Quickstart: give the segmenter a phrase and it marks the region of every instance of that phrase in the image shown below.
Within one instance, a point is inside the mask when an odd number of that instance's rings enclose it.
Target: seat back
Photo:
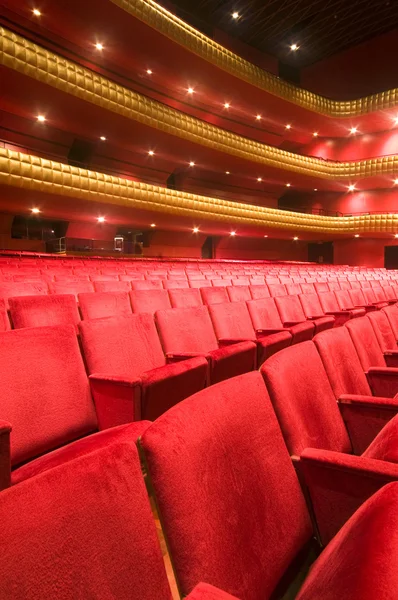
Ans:
[[[376,303],[377,301],[373,288],[369,287],[363,287],[362,290],[363,296],[364,294],[365,299],[368,304]]]
[[[340,283],[337,281],[329,281],[328,283],[328,287],[330,291],[336,291],[341,289],[340,287]]]
[[[304,499],[260,373],[253,372],[214,385],[190,397],[156,420],[146,431],[140,441],[151,482],[154,488],[162,523],[169,546],[180,591],[183,597],[200,581],[205,581],[241,598],[270,598],[274,589],[293,559],[310,538],[312,531]]]
[[[352,301],[353,305],[358,307],[362,306],[366,306],[368,303],[364,297],[362,289],[358,288],[354,288],[356,289],[349,290],[349,294]]]
[[[72,325],[21,329],[0,334],[0,379],[4,392],[1,407],[1,418],[11,423],[12,427],[11,440],[11,456],[13,467],[76,439],[96,429],[97,422],[86,373],[80,352],[75,329]]]
[[[172,308],[185,308],[197,306],[203,306],[202,299],[199,289],[194,288],[190,289],[169,289],[169,296]]]
[[[384,290],[385,289],[380,286],[376,286],[372,288],[376,302],[386,302],[387,298],[387,297]]]
[[[119,281],[115,280],[113,281],[95,281],[94,286],[95,292],[127,292],[131,290],[131,286],[129,281]]]
[[[304,294],[315,294],[316,292],[314,285],[314,283],[308,282],[304,283],[301,283],[301,287],[303,295]]]
[[[275,299],[275,303],[281,317],[281,321],[284,323],[293,322],[302,322],[306,321],[306,317],[299,299],[297,296],[285,296],[283,297],[279,297]]]
[[[382,353],[390,350],[398,350],[397,341],[392,330],[390,323],[387,316],[385,312],[381,310],[382,311],[375,311],[368,313],[366,318],[368,318],[373,328],[376,337],[379,343]]]
[[[130,442],[117,442],[57,467],[3,491],[0,496],[0,516],[4,529],[2,536],[2,559],[0,563],[0,598],[17,600],[94,598],[98,600],[107,600],[112,597],[121,600],[171,600],[164,564],[133,438]]]
[[[139,377],[145,372],[157,367],[165,365],[166,362],[155,326],[153,316],[143,313],[124,318],[123,317],[82,321],[79,327],[84,355],[89,373],[99,373],[128,378],[130,380]]]
[[[389,286],[385,286],[382,288],[385,296],[386,301],[392,301],[396,302],[397,298],[397,296],[392,286],[388,285]]]
[[[397,305],[393,305],[395,306],[389,306],[382,309],[385,314],[386,314],[388,319],[395,338],[398,342],[398,309]]]
[[[286,444],[291,455],[299,456],[304,449],[309,447],[340,452],[352,452],[351,444],[332,389],[321,359],[315,346],[312,341],[306,341],[297,345],[284,349],[268,359],[263,365],[260,370],[263,376],[281,428]]]
[[[217,340],[207,308],[203,306],[201,307],[195,307],[158,311],[155,316],[161,341],[165,353],[170,354],[186,353],[191,354],[205,354],[218,348]]]
[[[38,327],[73,324],[76,327],[80,319],[75,296],[71,295],[47,295],[45,296],[23,296],[9,299],[10,313],[13,325],[15,329],[30,327]]]
[[[283,329],[283,324],[279,313],[275,303],[275,299],[271,298],[263,298],[261,299],[254,300],[247,302],[247,305],[249,312],[255,331],[278,330]]]
[[[225,286],[223,287],[201,287],[200,291],[204,305],[209,305],[218,303],[222,303],[229,302],[229,297]]]
[[[161,279],[158,279],[154,280],[132,280],[131,282],[131,286],[132,290],[151,290],[156,289],[163,290],[162,280]]]
[[[80,311],[84,320],[93,319],[113,317],[127,317],[133,315],[128,292],[106,292],[102,293],[98,292],[96,293],[79,294],[78,296]]]
[[[315,290],[317,294],[329,292],[330,290],[328,283],[325,281],[321,282],[318,282],[314,283]]]
[[[270,293],[267,285],[263,284],[265,285],[260,285],[250,286],[250,290],[251,296],[253,300],[265,298],[269,298],[270,297]]]
[[[286,288],[284,284],[278,283],[280,284],[269,284],[268,287],[270,294],[270,296],[275,298],[277,297],[286,296],[287,294]]]
[[[318,295],[314,293],[310,294],[300,294],[298,297],[302,307],[304,313],[307,318],[316,317],[321,317],[324,315],[324,311],[320,303]]]
[[[350,334],[363,369],[366,373],[370,367],[385,367],[386,363],[384,357],[373,328],[369,319],[364,317],[346,323],[346,326]]]
[[[256,334],[245,302],[231,302],[223,304],[209,305],[209,312],[218,341],[219,340],[227,339],[256,341]]]
[[[321,358],[336,398],[346,394],[372,395],[371,390],[350,335],[346,327],[339,327],[319,333],[313,339]]]
[[[354,308],[353,303],[348,290],[340,290],[335,292],[335,296],[340,309],[343,310],[349,310]]]
[[[77,282],[50,282],[48,285],[50,294],[57,294],[68,295],[73,294],[77,302],[79,293],[85,293],[94,292],[94,287],[92,282],[86,281],[81,281]]]
[[[230,302],[244,302],[248,300],[251,300],[251,296],[249,286],[245,286],[227,286],[227,291]]]
[[[301,285],[298,283],[294,283],[290,284],[287,284],[285,285],[286,289],[288,295],[297,295],[302,294],[302,292]]]
[[[6,303],[4,299],[0,298],[0,332],[8,331],[10,328],[10,324],[7,311]]]
[[[189,284],[187,279],[168,279],[170,280],[165,280],[163,281],[163,285],[164,289],[168,290],[171,289],[177,289],[182,288],[184,289],[189,288]]]
[[[148,313],[153,315],[157,310],[161,310],[171,308],[170,298],[167,290],[153,289],[149,290],[131,290],[130,295],[131,305],[134,313]]]
[[[328,292],[323,292],[318,294],[319,300],[323,310],[325,313],[330,312],[338,312],[341,310],[338,304],[337,299],[334,293],[330,291]]]
[[[46,295],[48,292],[48,286],[46,282],[30,283],[6,282],[0,282],[0,299],[3,299],[7,308],[8,308],[8,299],[11,297],[23,296],[42,295]]]

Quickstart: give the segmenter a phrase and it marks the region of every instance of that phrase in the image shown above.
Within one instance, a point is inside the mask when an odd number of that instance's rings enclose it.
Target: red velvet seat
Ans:
[[[390,322],[385,311],[381,310],[368,313],[367,317],[371,323],[376,337],[383,353],[387,353],[392,350],[393,351],[398,350],[397,340],[392,329]]]
[[[280,350],[290,345],[291,341],[291,336],[289,332],[283,331],[269,335],[257,335],[252,323],[249,311],[245,302],[231,302],[223,304],[217,304],[209,306],[209,312],[219,344],[224,345],[246,341],[253,341],[257,346],[257,366],[261,365],[265,360]]]
[[[203,305],[202,298],[199,289],[194,288],[190,289],[169,289],[169,296],[172,308],[185,308]]]
[[[321,282],[318,282],[314,283],[314,287],[317,294],[329,292],[330,290],[328,283],[325,281]]]
[[[161,289],[163,290],[152,289],[154,290],[134,290],[130,292],[130,299],[132,308],[134,313],[148,313],[152,315],[158,310],[171,308],[170,298],[167,290]]]
[[[204,305],[209,305],[218,303],[222,303],[229,302],[229,298],[228,294],[226,290],[226,286],[220,287],[201,287],[200,291]]]
[[[398,296],[396,292],[392,286],[388,285],[389,286],[383,286],[383,290],[385,297],[386,301],[390,303],[391,304],[395,304],[398,300]]]
[[[316,292],[314,285],[314,283],[308,282],[304,283],[301,283],[301,287],[303,295],[304,294],[315,294]]]
[[[147,280],[143,281],[139,280],[132,280],[131,282],[131,286],[133,290],[151,290],[156,289],[163,290],[162,280],[160,279],[158,280]]]
[[[398,342],[398,306],[396,305],[392,305],[394,306],[389,306],[382,309],[385,314],[386,314],[388,319],[395,338]]]
[[[8,331],[10,328],[10,324],[7,312],[6,303],[4,299],[0,298],[0,332]]]
[[[290,284],[287,284],[285,285],[286,289],[288,295],[297,295],[302,294],[302,292],[301,285],[298,283],[294,283]]]
[[[338,305],[342,311],[351,311],[355,317],[365,316],[366,312],[365,308],[357,308],[354,306],[348,290],[342,290],[334,292],[335,297],[337,301]]]
[[[284,284],[278,283],[280,284],[269,284],[268,287],[269,292],[271,297],[275,298],[277,297],[286,296],[287,294],[286,288]]]
[[[164,289],[168,290],[171,289],[185,289],[189,288],[189,284],[187,279],[168,279],[170,280],[165,280],[163,281],[163,285]]]
[[[252,299],[256,300],[257,299],[268,298],[270,297],[270,293],[268,287],[268,285],[259,285],[253,286],[249,286]]]
[[[74,326],[62,326],[20,329],[1,334],[0,379],[7,392],[3,398],[0,414],[2,425],[0,437],[0,489],[9,485],[11,464],[11,482],[16,483],[108,444],[112,440],[128,435],[136,439],[146,427],[148,423],[131,424],[122,428],[114,427],[107,431],[85,437],[100,429],[117,424],[121,413],[115,406],[113,422],[104,423],[94,408],[90,392],[90,387],[80,352]],[[112,404],[113,398],[105,393],[102,402]],[[11,425],[11,453],[8,446],[9,428],[5,422]],[[130,422],[125,418],[124,423]]]
[[[285,326],[293,326],[297,324],[306,322],[307,318],[299,299],[298,296],[287,296],[285,297],[277,298],[275,302],[282,320]],[[317,317],[312,317],[311,322],[313,325],[314,333],[319,333],[319,332],[333,327],[335,322],[334,316],[315,316]]]
[[[311,323],[302,323],[289,327],[284,327],[278,310],[276,306],[276,299],[272,298],[261,298],[263,299],[253,300],[246,303],[252,320],[253,325],[257,335],[266,335],[275,334],[285,330],[292,336],[291,343],[295,344],[312,338],[314,327]]]
[[[80,321],[80,317],[77,306],[75,296],[71,295],[52,295],[48,296],[24,296],[9,299],[10,314],[14,329],[30,327],[37,327],[72,324],[76,327]]]
[[[28,283],[6,282],[0,282],[0,299],[4,300],[6,306],[8,309],[8,299],[11,297],[23,296],[42,295],[46,295],[48,292],[48,287],[47,283],[39,282],[41,283]]]
[[[2,560],[0,566],[0,597],[16,600],[34,600],[46,598],[65,600],[90,597],[99,600],[107,600],[111,597],[120,600],[172,600],[160,547],[133,437],[130,435],[99,448],[93,448],[91,452],[7,490],[0,494],[0,515],[4,530],[2,537]],[[229,600],[230,596],[201,583],[187,600]]]
[[[101,318],[118,317],[127,317],[133,315],[128,292],[105,292],[103,293],[97,292],[95,293],[79,294],[78,296],[80,311],[84,320]]]
[[[334,316],[335,320],[336,326],[340,326],[345,324],[348,320],[362,316],[363,314],[362,310],[356,308],[348,310],[342,310],[340,307],[337,299],[334,292],[323,292],[318,295],[320,303],[325,314]]]
[[[219,347],[207,307],[196,307],[158,311],[155,316],[162,345],[167,357],[171,360],[180,360],[187,357],[198,356],[206,357],[209,363],[209,381],[213,383],[253,370],[256,364],[256,346],[253,342],[247,341],[235,344]]]
[[[366,312],[378,309],[377,305],[367,301],[363,293],[363,289],[359,288],[355,288],[348,291],[353,304],[357,308],[365,308]]]
[[[382,299],[378,299],[377,295],[376,297],[375,288],[369,287],[363,287],[362,290],[364,296],[366,301],[369,305],[374,305],[379,309],[384,307],[388,305],[388,303],[385,297],[382,293]],[[380,294],[378,294],[379,298],[380,298]]]
[[[94,286],[95,292],[128,292],[132,289],[129,281],[120,281],[114,280],[112,281],[95,281]]]
[[[144,313],[125,318],[120,318],[89,321],[84,321],[80,324],[81,342],[88,369],[97,411],[105,419],[112,415],[114,408],[102,400],[107,392],[113,395],[116,409],[119,405],[128,419],[154,419],[166,410],[206,385],[207,371],[207,361],[203,358],[197,357],[174,364],[167,364],[152,316]]]
[[[78,301],[78,294],[83,293],[87,293],[94,292],[94,287],[92,282],[87,281],[81,281],[77,282],[50,282],[48,285],[50,294],[57,294],[68,295],[73,294]]]
[[[251,300],[251,296],[249,286],[245,286],[227,286],[227,291],[230,302],[244,302],[247,300]]]

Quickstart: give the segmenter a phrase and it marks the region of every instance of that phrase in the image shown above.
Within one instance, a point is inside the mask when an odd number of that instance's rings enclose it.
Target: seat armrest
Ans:
[[[350,311],[348,310],[340,310],[336,311],[325,311],[325,315],[330,316],[348,316],[350,315]]]
[[[287,321],[283,322],[283,324],[285,328],[289,328],[299,324],[307,322],[304,320],[302,321]]]
[[[343,395],[338,399],[338,403],[340,411],[347,428],[355,455],[360,455],[365,451],[387,422],[398,413],[398,400],[391,398],[369,396],[351,395]]]
[[[200,583],[194,589],[188,596],[186,596],[185,600],[239,600],[239,599],[223,591],[208,584]]]
[[[307,448],[303,452],[300,458],[299,468],[304,478],[314,512],[322,544],[327,544],[343,525],[366,500],[382,487],[390,482],[398,480],[398,465],[389,462],[337,452]]]
[[[141,419],[141,379],[115,376],[112,375],[95,373],[89,376],[91,390],[96,410],[99,430],[101,430],[139,420]]]
[[[10,435],[12,428],[11,424],[6,421],[0,420],[0,491],[1,491],[11,486],[11,460],[10,439]]]
[[[218,340],[218,343],[221,348],[232,345],[237,344],[248,341],[253,341],[255,344],[255,340],[248,340],[247,338],[243,339],[232,339],[222,338]]]
[[[258,338],[265,337],[269,335],[273,335],[273,334],[282,332],[287,330],[284,328],[280,328],[276,329],[260,329],[256,330],[256,334]]]
[[[208,358],[208,355],[204,353],[203,354],[197,353],[181,352],[178,352],[174,353],[166,353],[166,359],[167,363],[173,363],[190,359],[198,357],[203,357]]]
[[[391,367],[394,368],[398,367],[398,350],[395,350],[391,349],[393,350],[388,350],[384,352],[384,356],[386,363],[387,367]]]
[[[374,396],[393,398],[398,392],[398,368],[382,367],[371,367],[366,374],[370,386]]]

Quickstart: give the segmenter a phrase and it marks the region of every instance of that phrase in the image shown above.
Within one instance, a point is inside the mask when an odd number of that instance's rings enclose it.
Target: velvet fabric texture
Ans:
[[[227,286],[227,291],[230,302],[244,302],[251,299],[251,295],[250,291],[249,286]]]
[[[161,417],[146,430],[140,441],[148,471],[154,489],[162,523],[168,543],[181,593],[187,595],[201,580],[214,585],[243,600],[259,600],[269,597],[288,566],[312,535],[311,526],[303,496],[274,413],[261,374],[254,372],[211,387],[186,400]]]
[[[308,341],[282,351],[265,362],[260,370],[265,382],[276,414],[282,430],[286,444],[291,455],[299,456],[305,448],[310,447],[334,450],[340,452],[351,452],[351,443],[320,357],[313,343]]]
[[[163,281],[163,285],[164,289],[168,290],[175,289],[185,289],[189,288],[189,285],[187,280],[182,280],[175,279],[171,280],[165,280]]]
[[[4,392],[2,402],[2,417],[12,425],[11,446],[11,457],[13,466],[29,460],[96,430],[97,422],[88,382],[78,344],[75,330],[72,325],[63,326],[21,329],[0,334],[0,378]]]
[[[6,308],[8,309],[8,299],[11,297],[23,296],[42,295],[46,295],[48,292],[48,287],[47,283],[41,281],[36,283],[10,282],[6,282],[0,281],[0,298],[4,300]]]
[[[157,280],[144,280],[146,281],[137,280],[131,281],[131,286],[133,290],[146,290],[163,289],[163,287],[161,279]]]
[[[298,283],[295,283],[291,284],[287,284],[285,285],[286,289],[288,295],[296,295],[302,294],[302,292],[301,285]]]
[[[390,350],[398,350],[397,340],[394,334],[389,320],[385,312],[382,310],[368,313],[367,317],[371,324],[380,347],[383,353]]]
[[[72,600],[87,598],[106,600],[113,598],[120,600],[171,600],[171,595],[137,453],[134,441],[134,440],[113,443],[50,470],[5,491],[0,494],[0,514],[3,527],[0,568],[0,598],[17,600],[41,600],[45,599]]]
[[[48,286],[50,294],[57,294],[68,295],[73,294],[78,301],[78,294],[83,293],[87,293],[94,292],[94,286],[92,282],[86,281],[81,281],[77,282],[49,282]]]
[[[371,310],[377,310],[377,308],[374,304],[367,302],[364,296],[362,288],[357,288],[349,290],[349,294],[353,304],[356,307],[364,307],[367,312]]]
[[[286,331],[290,333],[292,337],[291,343],[294,344],[311,339],[314,331],[314,326],[310,323],[302,323],[289,327],[284,327],[279,313],[275,303],[277,301],[273,298],[264,298],[246,302],[253,325],[258,335],[267,335],[282,331]]]
[[[374,288],[368,287],[370,288],[362,288],[362,291],[367,304],[371,305],[372,304],[376,305],[378,308],[382,308],[388,305],[388,304],[385,300],[385,298],[382,299],[382,301],[378,301],[378,300],[373,289]]]
[[[398,593],[398,483],[392,483],[384,487],[365,503],[343,527],[316,561],[298,595],[296,600],[394,600]]]
[[[171,308],[171,306],[168,292],[165,290],[156,289],[152,290],[134,290],[130,292],[130,299],[133,313],[147,313],[154,315],[156,311]]]
[[[89,320],[101,318],[118,317],[127,317],[132,316],[132,310],[129,297],[128,292],[97,292],[95,293],[79,294],[78,296],[80,311],[84,320]]]
[[[218,303],[222,303],[229,302],[229,298],[225,287],[202,287],[200,291],[204,305],[209,305]]]
[[[270,297],[270,293],[267,285],[263,284],[265,285],[260,285],[250,286],[250,291],[252,299],[257,299],[268,298]]]
[[[132,289],[129,281],[95,281],[94,286],[95,292],[112,292],[110,293],[117,292],[128,292]]]
[[[398,307],[396,305],[392,306],[386,307],[382,309],[385,314],[386,314],[390,324],[396,340],[398,341]]]
[[[186,600],[240,600],[235,597],[219,589],[207,584],[201,583],[186,597]]]
[[[10,324],[7,312],[6,301],[2,298],[0,298],[0,332],[8,331],[10,328]]]
[[[344,311],[349,310],[355,317],[364,316],[366,313],[365,308],[355,308],[352,301],[347,289],[345,290],[335,291],[335,295],[339,308]]]
[[[275,298],[277,297],[286,296],[287,294],[286,287],[282,284],[278,283],[276,284],[272,284],[268,285],[269,292],[271,297]]]
[[[322,292],[318,297],[323,310],[326,314],[333,315],[335,318],[337,327],[344,325],[347,321],[357,316],[353,310],[341,310],[335,295],[334,292]]]
[[[172,308],[187,308],[191,307],[202,306],[203,304],[199,289],[173,289],[169,290],[169,296]]]
[[[78,310],[75,296],[71,295],[54,295],[52,296],[27,296],[11,298],[9,300],[10,313],[13,325],[15,329],[30,327],[38,327],[73,324],[76,328],[81,319]]]
[[[363,369],[366,373],[370,367],[386,367],[386,361],[371,323],[368,318],[362,318],[346,325],[349,332]]]
[[[276,305],[281,316],[281,320],[285,323],[305,323],[307,318],[299,299],[298,296],[286,296],[284,297],[280,297],[276,299]],[[333,316],[318,316],[316,317],[312,317],[312,322],[315,329],[315,334],[330,328],[334,327],[335,320]]]
[[[109,419],[115,419],[114,424],[121,424],[117,413],[123,415],[124,422],[140,418],[152,420],[176,403],[205,387],[207,375],[207,360],[199,357],[184,361],[177,365],[167,365],[152,316],[145,313],[125,318],[108,319],[82,322],[80,326],[81,342],[89,373],[96,376],[91,378],[93,395],[101,425],[109,426]],[[114,400],[109,404],[109,394]]]

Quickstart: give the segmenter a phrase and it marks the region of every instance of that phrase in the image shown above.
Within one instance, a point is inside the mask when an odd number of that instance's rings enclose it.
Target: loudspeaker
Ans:
[[[73,166],[87,168],[90,166],[91,161],[94,150],[94,143],[79,139],[80,138],[75,138],[72,144],[68,154],[68,163]]]

